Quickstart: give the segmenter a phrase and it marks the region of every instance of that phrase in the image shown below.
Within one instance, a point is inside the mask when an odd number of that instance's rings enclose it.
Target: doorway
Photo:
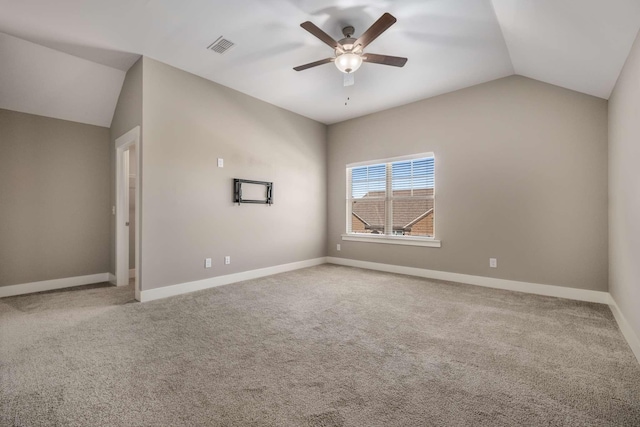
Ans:
[[[126,197],[128,201],[129,205],[128,211],[129,213],[126,224],[128,224],[129,234],[128,255],[129,279],[135,283],[135,238],[136,222],[135,213],[137,207],[135,197],[135,193],[137,174],[137,154],[135,146],[131,146],[128,150],[129,159],[128,164],[129,168],[128,179],[128,194]],[[125,156],[128,154],[125,151]]]
[[[141,284],[140,263],[140,169],[141,162],[140,149],[140,127],[138,126],[117,139],[115,143],[116,155],[116,286],[126,286],[130,284],[130,279],[134,278],[135,299],[140,301]]]

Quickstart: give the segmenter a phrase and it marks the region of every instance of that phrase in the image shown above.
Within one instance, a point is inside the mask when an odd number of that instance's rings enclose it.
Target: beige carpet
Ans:
[[[143,304],[133,303],[132,288],[99,287],[0,299],[0,424],[22,426],[480,426],[640,426],[640,367],[621,334],[607,306],[441,282],[330,265],[325,265]]]

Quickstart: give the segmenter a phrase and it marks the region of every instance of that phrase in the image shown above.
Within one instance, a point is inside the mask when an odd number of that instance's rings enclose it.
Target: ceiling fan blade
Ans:
[[[390,27],[397,21],[395,17],[388,13],[384,13],[377,21],[358,38],[354,45],[360,45],[363,49]]]
[[[307,21],[299,25],[300,26],[319,39],[334,49],[338,48],[339,46],[338,42],[310,21]]]
[[[300,66],[294,67],[294,70],[299,71],[305,70],[310,68],[329,63],[334,61],[334,58],[327,58],[321,60],[306,64]]]
[[[367,53],[363,55],[363,62],[375,63],[379,64],[399,67],[403,67],[406,63],[408,59],[407,58],[391,56]]]

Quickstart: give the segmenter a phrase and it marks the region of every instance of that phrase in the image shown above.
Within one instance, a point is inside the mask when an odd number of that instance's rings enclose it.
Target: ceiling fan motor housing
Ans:
[[[339,48],[335,50],[336,54],[347,52],[351,52],[354,48],[354,43],[358,40],[354,38],[344,38],[338,41],[338,42],[340,46]]]

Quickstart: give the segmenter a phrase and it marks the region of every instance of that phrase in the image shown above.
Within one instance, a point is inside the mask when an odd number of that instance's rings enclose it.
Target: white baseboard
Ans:
[[[640,340],[631,327],[622,313],[615,300],[611,296],[609,306],[620,329],[623,335],[627,341],[638,361],[640,364]]]
[[[462,283],[480,286],[528,293],[598,303],[609,304],[610,297],[608,292],[587,290],[509,280],[432,270],[363,261],[333,257],[327,257],[328,263],[394,273]]]
[[[323,264],[327,262],[325,257],[319,258],[253,270],[195,281],[153,289],[140,291],[140,301],[145,302],[192,292],[225,285],[238,282],[267,276],[295,270]]]
[[[108,273],[109,277],[108,280],[111,284],[116,285],[117,285],[117,279],[114,273]]]
[[[135,270],[136,272],[135,268],[129,270],[129,278],[135,278]]]
[[[91,275],[71,277],[20,284],[0,287],[0,298],[45,291],[85,285],[97,283],[106,282],[109,280],[109,273],[100,273]]]

